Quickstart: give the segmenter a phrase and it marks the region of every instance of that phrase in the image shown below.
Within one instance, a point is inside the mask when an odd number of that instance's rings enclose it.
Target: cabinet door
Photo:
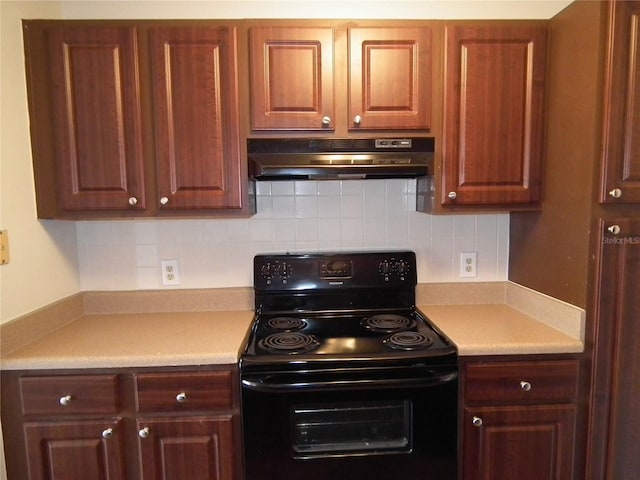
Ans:
[[[540,201],[541,165],[544,136],[544,93],[546,62],[546,27],[536,24],[529,26],[450,26],[446,28],[445,103],[443,167],[441,201],[443,205],[493,205],[530,204]]]
[[[333,52],[334,32],[332,27],[297,27],[259,26],[250,28],[251,99],[252,129],[257,130],[335,130],[334,105],[334,56]]]
[[[125,478],[120,424],[119,420],[103,421],[75,421],[35,422],[26,423],[24,428],[30,480],[71,480],[86,479],[119,480]]]
[[[609,43],[605,75],[604,124],[604,144],[602,168],[601,202],[626,203],[640,202],[640,30],[640,1],[612,1],[608,3],[609,13]]]
[[[597,299],[596,342],[594,357],[595,379],[592,394],[590,445],[590,479],[629,480],[637,478],[640,467],[638,448],[640,444],[640,383],[637,376],[640,371],[640,258],[640,219],[601,221],[599,225],[602,232],[597,264],[597,282],[595,295]]]
[[[154,27],[150,32],[156,153],[158,176],[158,200],[161,210],[229,208],[242,208],[242,181],[239,142],[236,31],[233,27],[181,26],[177,27]]]
[[[58,201],[62,210],[71,211],[114,210],[140,210],[145,208],[145,199],[140,94],[138,75],[138,58],[135,27],[67,27],[49,29],[48,35],[52,120],[50,125],[54,132]],[[38,79],[31,78],[29,88],[41,88],[37,84]],[[32,115],[40,106],[32,104]],[[28,56],[39,54],[29,51]],[[47,161],[36,157],[35,161]]]
[[[432,60],[431,47],[431,30],[427,27],[386,27],[382,28],[350,28],[348,32],[349,42],[349,115],[348,126],[350,130],[365,129],[429,129],[431,125]]]
[[[142,475],[142,480],[171,479],[210,480],[233,480],[234,457],[232,416],[209,417],[158,418],[138,420],[140,456]]]
[[[573,476],[573,452],[576,410],[575,405],[549,405],[545,406],[510,407],[489,407],[466,409],[464,413],[463,480],[571,480]]]

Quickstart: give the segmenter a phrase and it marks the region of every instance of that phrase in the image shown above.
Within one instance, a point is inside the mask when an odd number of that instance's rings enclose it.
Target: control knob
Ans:
[[[402,260],[398,260],[396,264],[396,270],[398,274],[402,277],[404,277],[409,271],[409,265],[406,261]]]

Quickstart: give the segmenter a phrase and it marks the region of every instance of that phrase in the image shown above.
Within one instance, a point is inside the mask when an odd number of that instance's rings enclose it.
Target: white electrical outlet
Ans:
[[[460,257],[460,277],[466,278],[471,277],[477,277],[477,252],[461,252]]]
[[[162,282],[164,286],[171,285],[180,285],[180,280],[179,274],[178,261],[176,260],[162,260],[161,262]]]

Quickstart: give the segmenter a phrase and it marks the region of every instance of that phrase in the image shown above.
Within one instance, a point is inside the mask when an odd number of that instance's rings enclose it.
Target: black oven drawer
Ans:
[[[421,369],[427,378],[417,375],[419,368],[398,373],[399,378],[386,378],[390,383],[376,383],[375,375],[362,378],[353,377],[351,387],[347,371],[337,374],[339,388],[332,384],[329,372],[272,373],[260,379],[260,374],[242,375],[242,393],[246,480],[324,480],[331,478],[354,480],[398,480],[455,479],[457,475],[457,408],[458,386],[457,372],[449,370],[447,375],[429,375],[429,369]]]

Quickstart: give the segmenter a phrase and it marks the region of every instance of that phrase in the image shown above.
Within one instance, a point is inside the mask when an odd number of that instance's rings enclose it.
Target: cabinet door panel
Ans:
[[[595,382],[592,393],[593,401],[590,442],[592,478],[600,478],[610,480],[635,479],[640,468],[640,457],[637,452],[640,441],[640,383],[637,378],[640,367],[640,255],[640,220],[618,219],[599,222],[602,233],[598,261],[598,318],[597,343],[594,356]],[[618,234],[609,233],[607,229],[615,225],[621,229]]]
[[[446,32],[445,133],[442,203],[447,204],[525,204],[540,201],[541,160],[543,149],[544,90],[546,55],[546,28],[532,26],[525,27],[447,27]]]
[[[466,409],[464,416],[464,466],[464,480],[571,480],[573,476],[573,448],[576,412],[575,405],[556,405],[554,406],[506,407]],[[482,423],[479,427],[473,424],[474,418],[482,419]]]
[[[611,1],[609,5],[609,13],[610,43],[606,71],[604,109],[604,156],[602,164],[601,202],[626,203],[640,202],[640,1]],[[621,193],[615,193],[618,188]]]
[[[148,438],[139,438],[142,472],[142,480],[169,479],[212,480],[233,480],[234,455],[231,416],[218,416],[214,417],[203,417],[155,419],[142,419],[138,421],[138,429],[149,428]]]
[[[92,210],[145,209],[140,96],[138,76],[136,30],[128,27],[110,28],[95,27],[79,27],[53,28],[49,33],[50,66],[53,110],[53,127],[55,131],[57,173],[59,185],[58,199],[63,210]],[[128,200],[133,197],[137,200],[132,206]]]
[[[71,480],[86,479],[117,480],[124,479],[123,456],[119,420],[107,421],[31,422],[24,426],[30,480]]]
[[[202,27],[156,27],[150,31],[152,62],[156,149],[158,168],[158,190],[161,209],[241,208],[241,166],[239,150],[238,99],[236,76],[237,69],[236,32],[234,27]]]
[[[257,130],[335,130],[334,105],[334,60],[333,53],[334,33],[332,27],[288,27],[252,27],[250,31],[252,129]],[[323,117],[328,117],[328,123],[323,123]]]
[[[429,129],[431,125],[431,31],[428,27],[414,28],[349,28],[349,41],[349,129]]]

